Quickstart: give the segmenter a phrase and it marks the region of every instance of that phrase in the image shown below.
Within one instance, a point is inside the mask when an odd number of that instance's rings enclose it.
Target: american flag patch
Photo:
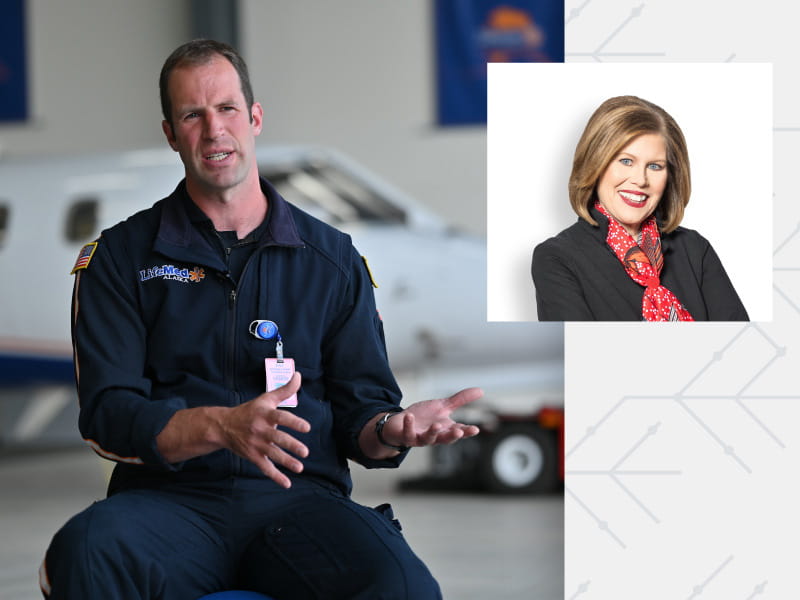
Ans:
[[[82,247],[74,266],[70,274],[74,274],[78,270],[87,268],[98,244],[97,242],[92,242]]]

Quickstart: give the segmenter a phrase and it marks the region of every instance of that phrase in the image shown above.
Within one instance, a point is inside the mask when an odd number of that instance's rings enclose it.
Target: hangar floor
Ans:
[[[362,504],[375,505],[390,500],[411,545],[438,578],[446,600],[560,600],[563,596],[563,496],[501,497],[473,494],[399,493],[393,489],[398,476],[410,477],[425,470],[425,451],[418,450],[410,456],[400,471],[368,471],[354,467],[355,497]],[[71,516],[104,494],[106,472],[99,458],[84,448],[0,456],[0,600],[40,600],[36,573],[52,534]]]

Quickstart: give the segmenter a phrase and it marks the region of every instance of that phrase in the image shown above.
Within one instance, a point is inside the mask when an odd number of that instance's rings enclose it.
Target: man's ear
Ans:
[[[251,122],[253,127],[254,133],[256,136],[260,134],[262,129],[263,123],[263,109],[260,103],[256,102],[252,105],[251,114]]]
[[[174,151],[178,151],[176,144],[175,138],[172,127],[167,120],[162,120],[162,129],[167,140],[170,146]]]

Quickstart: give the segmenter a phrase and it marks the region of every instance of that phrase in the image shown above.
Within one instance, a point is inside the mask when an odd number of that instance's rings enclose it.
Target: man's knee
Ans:
[[[117,540],[121,539],[125,533],[131,534],[130,522],[124,515],[109,509],[105,502],[98,502],[73,517],[55,534],[48,552],[48,556],[52,554],[58,557],[59,561],[69,561],[79,567],[84,560],[96,565],[98,561],[103,561],[105,554],[112,553]]]
[[[441,598],[439,586],[427,568],[409,547],[389,513],[360,506],[348,500],[338,500],[332,504],[324,501],[316,503],[316,507],[301,506],[267,526],[248,546],[242,557],[240,576],[243,586],[279,597],[302,599],[436,600]]]
[[[250,546],[242,562],[239,577],[239,586],[281,598],[292,598],[296,600],[402,600],[441,600],[441,593],[438,584],[424,565],[415,556],[413,561],[398,561],[395,555],[377,554],[346,570],[319,569],[313,572],[299,570],[282,561],[276,561],[273,549],[258,543]]]
[[[360,583],[361,595],[357,598],[384,598],[388,600],[440,600],[442,596],[437,582],[423,562],[409,550],[405,556],[387,553],[375,554],[373,559],[360,572],[363,578]]]
[[[141,590],[160,590],[165,582],[165,574],[158,565],[146,561],[133,550],[130,540],[136,537],[136,527],[131,525],[129,516],[117,510],[106,501],[100,501],[73,517],[54,535],[40,572],[41,587],[46,596],[53,599],[97,597],[103,591],[125,597],[136,598]]]
[[[62,590],[68,581],[73,588],[79,585],[88,589],[89,565],[94,560],[87,560],[87,556],[90,552],[90,548],[87,542],[91,519],[89,508],[71,518],[54,536],[46,553],[40,572],[40,586],[46,597],[50,597],[53,589]],[[57,592],[53,597],[60,597]]]

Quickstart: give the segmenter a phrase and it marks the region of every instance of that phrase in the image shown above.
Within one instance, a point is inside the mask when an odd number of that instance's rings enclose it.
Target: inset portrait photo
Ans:
[[[487,187],[487,318],[492,321],[767,321],[772,319],[772,69],[770,64],[577,63],[573,64],[489,64],[488,84]]]

